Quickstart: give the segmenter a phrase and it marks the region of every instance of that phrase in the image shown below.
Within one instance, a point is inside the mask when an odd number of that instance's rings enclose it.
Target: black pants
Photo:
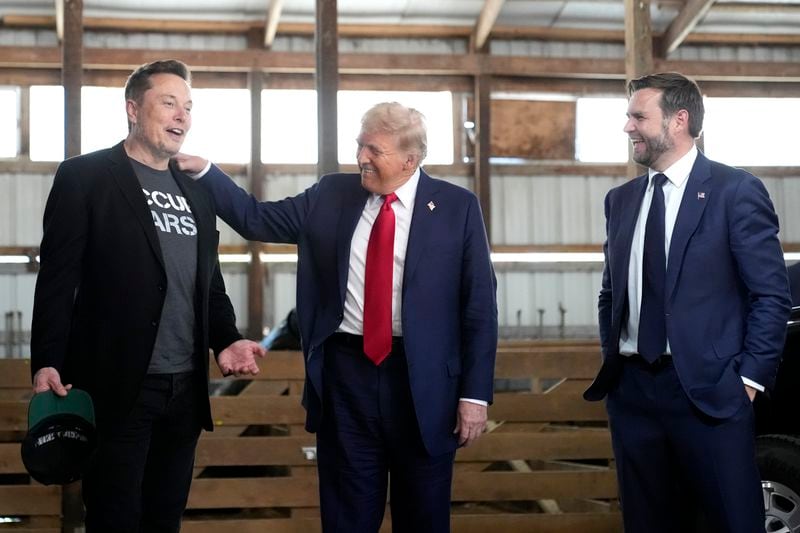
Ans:
[[[179,531],[181,518],[186,505],[192,474],[195,450],[201,427],[198,414],[198,402],[192,373],[149,375],[145,378],[134,407],[126,418],[108,423],[98,429],[98,447],[93,464],[83,482],[83,496],[86,509],[86,533],[155,533]]]
[[[322,424],[317,434],[318,464],[320,487],[322,527],[324,533],[377,533],[383,520],[388,492],[392,517],[392,532],[397,533],[449,533],[450,498],[455,451],[432,457],[426,451],[421,438],[409,385],[408,372],[402,341],[394,340],[391,354],[377,367],[362,352],[363,342],[360,337],[337,334],[326,342],[324,370],[324,403]]]
[[[753,410],[742,383],[738,412],[726,419],[713,419],[699,411],[685,394],[673,364],[649,365],[635,355],[624,362],[618,387],[609,393],[607,403],[612,439],[615,455],[625,533],[689,533],[697,531],[720,533],[755,533],[764,531],[764,507],[758,470],[756,466]],[[698,520],[705,526],[697,529]]]

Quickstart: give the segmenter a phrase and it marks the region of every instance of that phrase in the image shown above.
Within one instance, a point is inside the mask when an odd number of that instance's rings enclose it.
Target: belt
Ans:
[[[636,353],[628,356],[623,356],[623,360],[626,362],[653,372],[658,372],[673,365],[673,360],[672,356],[668,354],[664,354],[655,359],[653,362],[649,362],[640,354]]]
[[[329,340],[341,346],[345,346],[352,349],[356,349],[363,352],[364,341],[362,335],[357,335],[344,332],[336,332],[329,337]],[[392,350],[403,347],[403,337],[399,336],[392,336]]]

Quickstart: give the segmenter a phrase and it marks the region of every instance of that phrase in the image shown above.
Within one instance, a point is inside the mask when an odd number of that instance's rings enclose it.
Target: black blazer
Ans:
[[[93,398],[98,421],[126,414],[135,400],[150,361],[166,292],[167,280],[158,238],[150,210],[123,146],[121,142],[112,148],[65,160],[59,167],[44,211],[44,231],[41,247],[41,265],[36,284],[32,324],[31,355],[32,374],[44,367],[52,366],[61,372],[62,381],[87,390]],[[198,228],[198,248],[195,305],[196,321],[195,351],[198,398],[206,429],[212,428],[208,394],[208,346],[217,353],[241,337],[235,326],[235,316],[220,273],[217,254],[218,238],[213,202],[206,191],[173,167],[172,173],[190,206]]]

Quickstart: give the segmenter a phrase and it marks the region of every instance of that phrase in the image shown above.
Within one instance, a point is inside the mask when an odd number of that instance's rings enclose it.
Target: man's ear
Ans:
[[[408,153],[406,160],[404,163],[404,170],[410,170],[414,169],[418,166],[419,160],[419,156],[413,153]]]
[[[126,100],[126,112],[129,124],[134,125],[137,123],[136,119],[136,115],[138,107],[135,101],[131,100]]]
[[[676,125],[682,130],[688,130],[689,126],[689,112],[685,109],[680,109],[673,115]]]

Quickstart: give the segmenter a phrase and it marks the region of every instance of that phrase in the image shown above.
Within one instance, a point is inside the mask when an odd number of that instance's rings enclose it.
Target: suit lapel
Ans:
[[[111,151],[109,155],[112,164],[109,170],[111,177],[116,183],[129,204],[137,222],[142,228],[153,252],[164,269],[164,262],[152,215],[143,196],[142,188],[135,174],[131,164],[124,150],[123,143],[118,143]]]
[[[361,187],[359,180],[358,192],[352,193],[348,190],[341,191],[342,195],[341,213],[338,219],[336,234],[337,252],[336,261],[339,285],[340,301],[344,302],[347,284],[347,277],[349,272],[350,254],[351,243],[355,229],[370,193]],[[338,205],[331,208],[338,209]]]
[[[695,231],[710,198],[710,194],[712,189],[710,179],[711,175],[709,161],[703,154],[699,153],[687,181],[686,188],[680,205],[672,235],[669,251],[666,278],[665,294],[668,300],[675,288],[685,252],[689,239]]]
[[[435,230],[436,212],[428,208],[427,204],[433,200],[439,191],[439,186],[421,169],[414,204],[414,208],[411,221],[405,261],[403,286],[406,287],[406,281],[412,279],[414,271],[426,247],[429,238]]]

